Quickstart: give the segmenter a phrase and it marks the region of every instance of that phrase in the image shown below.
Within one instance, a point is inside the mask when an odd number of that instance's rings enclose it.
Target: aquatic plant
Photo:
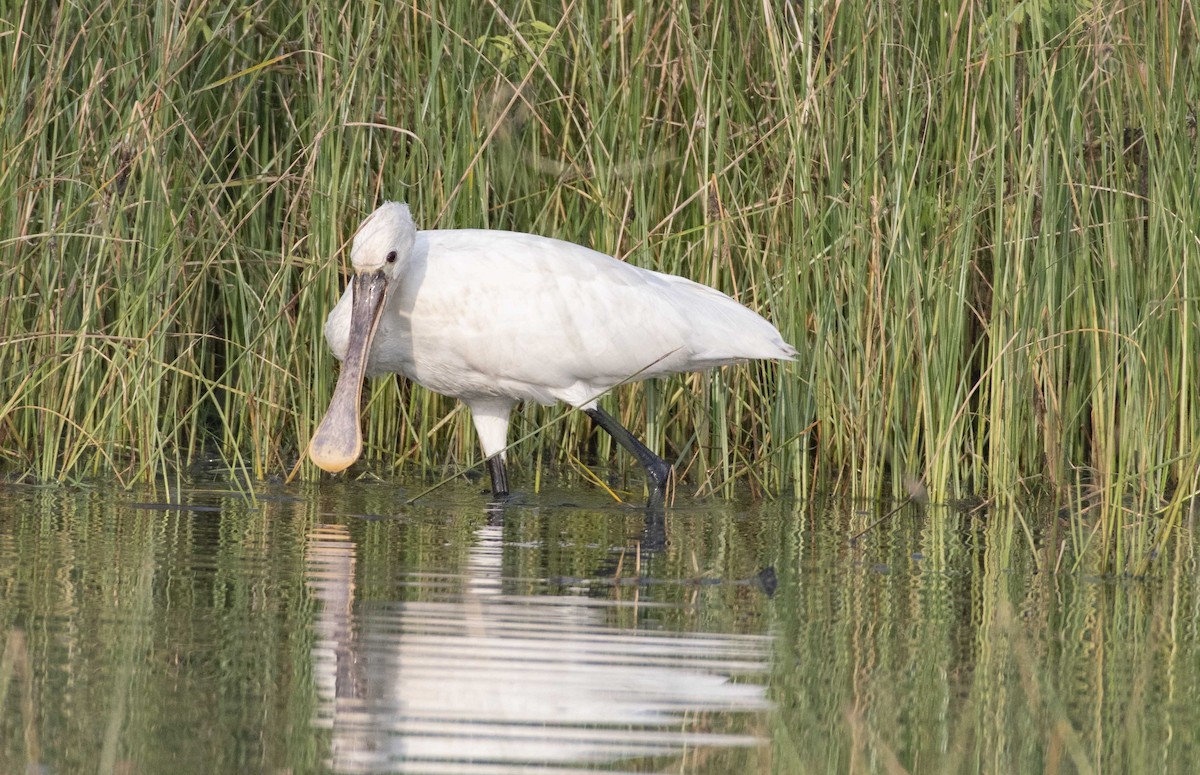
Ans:
[[[351,230],[382,198],[408,200],[422,226],[510,228],[561,237],[715,286],[773,319],[802,354],[796,366],[758,365],[622,389],[620,419],[676,461],[688,493],[843,491],[868,498],[913,492],[936,503],[972,495],[1000,505],[1047,493],[1072,508],[1071,539],[1126,567],[1174,531],[1197,489],[1198,258],[1196,177],[1197,25],[1189,2],[1122,5],[1021,3],[992,12],[979,4],[776,4],[742,2],[665,5],[654,14],[625,3],[371,4],[341,7],[264,2],[245,7],[203,1],[184,5],[7,3],[0,31],[0,467],[42,480],[112,475],[126,482],[169,475],[208,457],[257,479],[291,472],[331,392],[335,373],[320,328],[340,289]],[[468,418],[449,401],[391,379],[371,387],[364,439],[376,464],[452,472],[479,460]],[[557,472],[622,461],[582,416],[530,406],[516,418],[520,459]]]

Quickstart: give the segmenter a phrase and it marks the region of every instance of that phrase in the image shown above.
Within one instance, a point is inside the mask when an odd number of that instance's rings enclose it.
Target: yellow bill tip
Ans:
[[[357,460],[360,455],[341,452],[335,452],[310,445],[309,456],[313,463],[323,470],[329,473],[338,473],[345,470]]]
[[[335,414],[334,419],[327,417],[318,428],[309,445],[308,454],[313,463],[326,472],[337,473],[346,469],[360,457],[362,452],[362,443],[356,416],[349,422],[343,420],[339,422]]]

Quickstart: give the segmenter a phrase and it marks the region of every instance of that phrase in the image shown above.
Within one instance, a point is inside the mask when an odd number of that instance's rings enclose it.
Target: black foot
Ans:
[[[491,493],[484,491],[483,495],[487,496],[487,502],[489,506],[505,506],[522,503],[525,499],[523,494],[519,492],[510,492],[497,495],[498,494]]]
[[[648,485],[649,493],[647,506],[657,508],[663,505],[671,485],[673,470],[671,466],[656,456],[656,462],[645,466],[648,478]]]
[[[672,477],[672,467],[663,459],[650,450],[611,415],[596,407],[585,411],[595,422],[636,458],[646,471],[649,491],[648,506],[655,508],[661,507],[666,499]]]

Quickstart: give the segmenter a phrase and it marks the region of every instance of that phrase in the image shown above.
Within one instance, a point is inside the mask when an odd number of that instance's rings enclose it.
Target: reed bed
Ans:
[[[115,477],[124,483],[176,475],[194,463],[215,459],[252,481],[291,472],[330,395],[336,371],[320,329],[343,284],[347,242],[361,217],[383,198],[408,201],[422,226],[507,228],[556,236],[719,287],[772,319],[802,354],[796,365],[758,364],[619,389],[620,418],[678,463],[685,492],[844,493],[1014,505],[1046,494],[1073,514],[1065,531],[1118,568],[1141,562],[1183,522],[1197,489],[1200,284],[1195,106],[1200,102],[1196,10],[1190,0],[1124,4],[848,3],[562,3],[389,2],[340,5],[273,2],[158,4],[104,0],[95,4],[0,2],[0,464],[10,475],[45,480]],[[450,472],[479,461],[468,415],[452,402],[395,379],[376,380],[369,392],[365,437],[372,470]],[[514,459],[527,479],[627,461],[577,413],[529,406],[516,419]]]

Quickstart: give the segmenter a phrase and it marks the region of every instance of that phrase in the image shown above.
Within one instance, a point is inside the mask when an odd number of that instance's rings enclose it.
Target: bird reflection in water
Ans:
[[[764,636],[650,631],[613,627],[612,608],[632,604],[581,596],[509,594],[503,572],[506,547],[501,514],[493,513],[478,530],[461,573],[449,576],[414,575],[401,582],[407,601],[356,601],[357,547],[347,526],[322,524],[309,533],[306,552],[307,584],[317,602],[313,656],[318,705],[315,724],[331,731],[329,766],[337,772],[384,772],[426,768],[463,773],[522,771],[533,764],[575,769],[645,757],[670,757],[702,749],[764,745],[746,719],[769,709],[762,680],[769,667],[770,639]],[[638,606],[662,605],[640,600]]]

